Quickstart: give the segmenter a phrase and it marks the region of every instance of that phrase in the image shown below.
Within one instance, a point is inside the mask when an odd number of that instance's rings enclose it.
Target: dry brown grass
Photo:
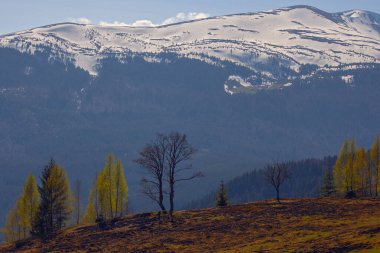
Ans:
[[[175,213],[175,219],[173,223],[167,221],[159,223],[154,213],[148,213],[121,218],[108,230],[101,231],[95,226],[85,226],[70,228],[63,231],[53,240],[46,242],[42,242],[37,239],[27,242],[16,249],[15,244],[0,245],[0,252],[150,252],[380,252],[380,199],[349,200],[339,199],[299,199],[285,201],[281,206],[272,201],[267,201],[224,208],[218,208],[190,211],[180,211]]]

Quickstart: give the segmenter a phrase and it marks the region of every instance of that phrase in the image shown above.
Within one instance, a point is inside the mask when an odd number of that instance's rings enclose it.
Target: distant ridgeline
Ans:
[[[320,195],[320,190],[323,176],[326,170],[333,168],[337,158],[335,157],[329,156],[322,159],[308,159],[297,161],[293,161],[285,162],[291,172],[292,176],[290,180],[284,183],[281,189],[281,193],[282,197],[290,198],[305,197],[315,197]],[[255,169],[231,180],[225,183],[229,200],[233,204],[237,204],[273,198],[275,197],[275,192],[272,186],[265,181],[263,175],[263,170],[259,169]],[[215,190],[197,200],[192,201],[183,207],[185,209],[190,209],[205,208],[215,206],[216,201],[217,191]]]

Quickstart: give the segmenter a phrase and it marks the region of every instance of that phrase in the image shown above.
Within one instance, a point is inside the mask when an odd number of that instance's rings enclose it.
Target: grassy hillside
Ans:
[[[53,240],[43,243],[37,239],[18,244],[18,248],[13,244],[7,244],[0,246],[0,252],[148,252],[380,252],[380,199],[347,200],[341,199],[299,199],[295,200],[286,200],[281,206],[272,201],[266,201],[223,208],[215,208],[191,211],[176,211],[174,223],[166,222],[159,224],[157,217],[154,213],[140,214],[122,218],[116,221],[112,228],[100,231],[96,226],[82,226],[68,229],[63,231]]]

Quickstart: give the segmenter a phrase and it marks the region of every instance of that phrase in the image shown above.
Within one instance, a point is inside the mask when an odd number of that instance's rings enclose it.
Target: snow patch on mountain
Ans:
[[[296,6],[266,12],[235,14],[154,27],[106,26],[102,26],[68,23],[57,24],[41,27],[6,35],[0,36],[0,47],[14,48],[22,52],[31,54],[48,51],[53,59],[59,59],[65,62],[72,62],[78,67],[87,71],[92,75],[96,75],[101,60],[112,56],[122,62],[126,57],[135,54],[146,54],[145,60],[149,62],[158,62],[162,60],[158,55],[162,53],[170,53],[183,57],[200,60],[212,64],[217,65],[224,61],[229,61],[239,66],[243,66],[261,74],[262,82],[252,84],[237,77],[229,77],[237,79],[238,86],[249,89],[251,85],[266,85],[274,83],[279,79],[279,68],[288,70],[292,72],[299,72],[302,66],[308,64],[315,65],[320,69],[327,69],[331,71],[352,66],[359,67],[371,63],[380,63],[380,19],[378,14],[370,12],[356,10],[340,13],[328,13],[309,6]],[[278,65],[277,69],[272,68],[274,63]]]
[[[341,79],[347,84],[352,84],[354,81],[354,76],[352,75],[344,75],[346,76],[341,76]]]

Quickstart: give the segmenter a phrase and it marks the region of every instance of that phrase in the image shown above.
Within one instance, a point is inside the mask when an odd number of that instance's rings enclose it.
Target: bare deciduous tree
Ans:
[[[276,191],[276,195],[278,203],[282,203],[280,201],[280,188],[283,183],[292,176],[291,175],[291,174],[285,163],[275,163],[275,164],[267,166],[264,171],[264,176],[265,180],[271,184],[275,189]]]
[[[167,180],[169,184],[169,191],[170,211],[169,211],[171,218],[173,213],[174,207],[175,185],[177,182],[190,180],[199,177],[203,176],[202,172],[195,173],[190,176],[182,178],[178,178],[178,174],[182,171],[191,169],[191,165],[183,167],[179,167],[184,163],[192,159],[192,157],[196,151],[187,141],[187,135],[175,132],[169,135],[167,139],[168,143],[166,155],[167,163]]]
[[[149,144],[147,144],[139,154],[140,157],[135,162],[144,168],[145,168],[149,175],[149,179],[143,177],[142,182],[143,193],[146,195],[158,204],[162,211],[166,211],[164,203],[163,179],[165,168],[165,156],[167,148],[167,137],[161,134],[157,134],[156,139]]]
[[[174,205],[175,185],[177,182],[190,180],[204,175],[200,172],[195,173],[185,177],[179,177],[179,173],[191,169],[191,165],[183,166],[187,161],[191,160],[195,150],[188,142],[185,134],[175,132],[168,135],[158,134],[155,140],[145,146],[139,154],[139,158],[135,162],[145,169],[148,174],[148,178],[142,178],[143,193],[157,203],[160,207],[162,211],[166,211],[164,203],[164,179],[168,184],[169,192],[170,214],[171,218],[174,210]]]

